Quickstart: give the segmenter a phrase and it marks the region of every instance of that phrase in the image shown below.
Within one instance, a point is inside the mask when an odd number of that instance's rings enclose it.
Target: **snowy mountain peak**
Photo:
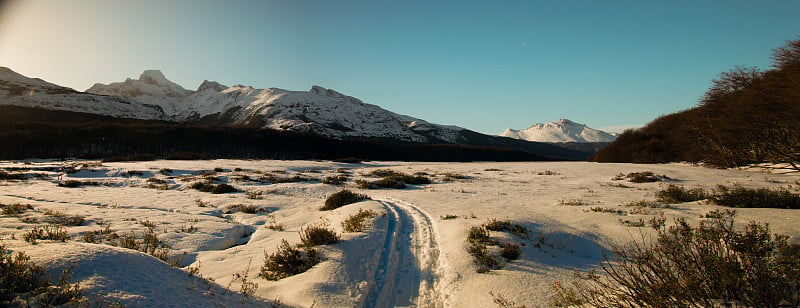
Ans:
[[[198,87],[197,92],[208,91],[220,92],[228,88],[228,87],[217,82],[213,81],[204,80],[202,84]]]
[[[140,75],[139,80],[142,81],[151,82],[154,84],[166,84],[170,83],[170,81],[166,79],[166,78],[163,73],[159,70],[146,70],[141,74]]]
[[[164,120],[168,119],[160,107],[119,97],[100,95],[78,92],[72,89],[52,84],[37,78],[30,78],[17,73],[7,68],[0,68],[0,105],[7,105],[65,111],[91,113],[119,117],[141,119],[151,119]]]
[[[537,123],[526,129],[522,130],[506,129],[500,136],[531,141],[546,142],[580,142],[584,143],[591,142],[610,142],[616,139],[616,134],[613,134],[590,128],[586,125],[562,118],[555,122],[541,123]]]
[[[568,119],[562,118],[556,122],[557,124],[568,125],[581,125],[585,126],[584,124],[580,124],[572,121]]]

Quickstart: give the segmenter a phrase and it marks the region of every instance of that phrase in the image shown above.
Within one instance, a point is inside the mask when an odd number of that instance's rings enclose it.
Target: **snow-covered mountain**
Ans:
[[[29,78],[17,73],[7,67],[0,67],[0,105],[7,105],[25,107],[31,107],[51,110],[68,111],[106,115],[115,117],[154,120],[168,120],[169,118],[159,106],[115,96],[100,95],[78,92],[73,89],[52,84],[37,78]]]
[[[308,91],[292,91],[274,88],[261,89],[240,85],[228,87],[214,81],[204,81],[196,91],[188,90],[166,79],[160,71],[148,70],[141,74],[139,79],[131,79],[106,85],[98,83],[88,89],[87,93],[117,96],[147,104],[158,106],[174,121],[183,122],[235,126],[259,127],[312,133],[332,138],[361,137],[391,138],[405,141],[463,143],[467,139],[460,134],[465,128],[432,124],[423,120],[390,112],[375,105],[367,104],[356,98],[315,85]]]
[[[500,136],[530,141],[558,143],[559,142],[576,142],[583,143],[606,142],[611,142],[615,140],[617,135],[599,130],[590,128],[584,124],[576,123],[567,119],[561,119],[557,122],[539,123],[522,130],[506,129]]]

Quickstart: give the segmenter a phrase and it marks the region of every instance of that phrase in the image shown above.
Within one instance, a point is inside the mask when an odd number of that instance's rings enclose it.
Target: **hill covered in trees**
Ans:
[[[764,71],[751,67],[739,66],[719,74],[696,107],[684,111],[662,116],[640,129],[625,131],[617,140],[590,157],[591,161],[608,162],[662,163],[679,161],[702,162],[721,167],[730,167],[762,162],[778,162],[791,163],[795,169],[800,169],[800,110],[800,38],[786,42],[783,46],[774,49],[771,56],[773,69]]]

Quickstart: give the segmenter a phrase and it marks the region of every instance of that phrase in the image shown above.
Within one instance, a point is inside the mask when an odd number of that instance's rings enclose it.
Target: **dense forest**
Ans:
[[[680,112],[660,117],[642,128],[624,132],[617,140],[594,155],[589,160],[600,162],[662,163],[679,161],[702,162],[721,167],[730,167],[762,162],[779,162],[790,163],[796,170],[800,161],[800,37],[774,49],[771,57],[773,69],[764,71],[751,67],[738,66],[717,76],[696,107]]]
[[[535,161],[556,159],[533,152],[499,146],[473,146],[467,145],[404,143],[393,140],[365,139],[335,140],[313,135],[265,129],[182,124],[169,122],[122,119],[91,114],[7,106],[0,106],[0,145],[0,159],[53,158],[81,158],[127,160],[138,160],[160,158],[181,159],[236,158],[271,159],[330,159],[353,158],[370,160],[441,161]]]

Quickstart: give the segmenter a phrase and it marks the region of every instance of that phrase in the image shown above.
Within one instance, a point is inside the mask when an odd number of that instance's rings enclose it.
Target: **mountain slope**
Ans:
[[[539,123],[534,125],[526,129],[522,130],[506,129],[500,136],[530,141],[555,143],[558,142],[576,142],[583,143],[606,142],[611,142],[616,139],[616,135],[595,129],[590,128],[584,124],[576,123],[567,119],[561,119],[557,122]]]
[[[261,89],[239,85],[229,87],[213,81],[205,81],[195,90],[188,90],[170,81],[159,71],[145,71],[139,77],[107,85],[95,84],[85,93],[21,75],[5,68],[0,73],[0,112],[14,113],[15,127],[27,127],[25,123],[76,123],[91,122],[99,125],[80,129],[87,135],[75,138],[91,149],[78,148],[68,151],[52,151],[52,146],[43,147],[40,155],[61,155],[102,157],[109,154],[127,155],[131,143],[135,152],[160,156],[177,151],[213,152],[217,156],[264,157],[265,148],[249,143],[265,141],[258,134],[273,135],[268,130],[319,136],[335,140],[357,142],[359,149],[348,154],[346,143],[337,143],[335,153],[324,157],[354,156],[357,151],[361,157],[421,160],[554,160],[585,160],[591,153],[547,144],[486,135],[458,127],[433,124],[417,118],[394,113],[332,90],[314,85],[309,91],[291,91],[273,88]],[[137,125],[151,126],[155,130],[171,131],[190,139],[182,141],[163,134],[142,133],[135,137],[125,135],[124,130],[138,130]],[[107,127],[116,131],[107,135],[97,128],[116,121],[126,123],[119,127]],[[52,143],[44,130],[37,130],[36,134],[46,134],[24,142]],[[235,139],[246,144],[211,142],[209,132],[217,138]],[[318,148],[311,151],[303,150],[303,158],[321,158]],[[285,143],[269,145],[273,147],[292,147],[293,136],[287,135]],[[279,152],[275,157],[298,158],[300,154]],[[123,119],[156,120],[157,124],[131,122]],[[146,141],[141,138],[157,138],[146,142],[153,146],[146,150],[138,145]],[[381,147],[380,151],[369,151],[369,145]],[[64,129],[72,129],[70,124],[57,124]],[[408,151],[423,151],[429,154],[412,154]],[[222,144],[236,149],[219,149]],[[166,128],[171,125],[183,125],[182,128]],[[442,145],[437,147],[419,148],[426,145]],[[394,146],[402,153],[391,153]],[[22,151],[14,156],[25,155],[30,152]],[[97,139],[106,143],[98,145]],[[176,141],[183,145],[174,146]]]
[[[82,112],[126,118],[160,120],[170,119],[159,106],[145,103],[120,97],[91,94],[76,91],[70,88],[60,86],[35,78],[29,78],[17,73],[6,67],[0,67],[0,105],[41,108],[52,110]]]
[[[314,85],[308,92],[283,90],[275,88],[261,89],[240,85],[229,87],[207,80],[195,91],[189,91],[166,79],[160,71],[147,70],[138,78],[106,85],[96,84],[86,91],[93,94],[115,95],[159,106],[173,119],[180,122],[198,123],[231,126],[258,127],[312,133],[332,138],[360,137],[397,139],[403,141],[461,143],[466,140],[458,133],[464,128],[432,124],[423,120],[397,114],[335,91]]]

